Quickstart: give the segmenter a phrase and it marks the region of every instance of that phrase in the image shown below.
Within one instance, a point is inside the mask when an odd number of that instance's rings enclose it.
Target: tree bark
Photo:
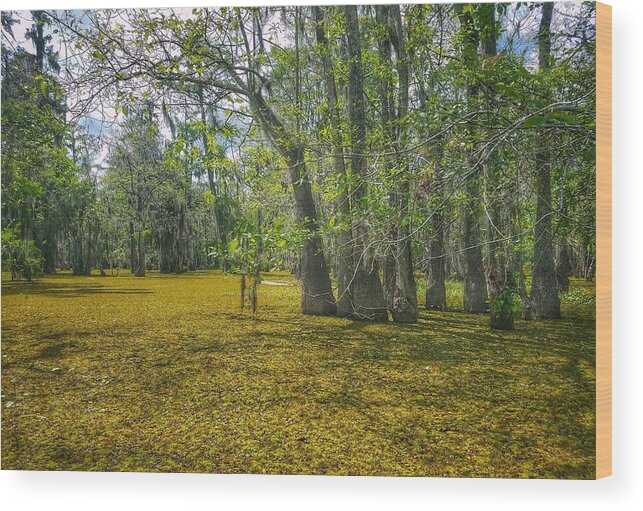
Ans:
[[[41,248],[41,254],[43,258],[43,272],[46,274],[55,274],[57,253],[57,240],[55,234],[48,229],[47,228]]]
[[[409,69],[406,51],[406,38],[402,24],[402,20],[399,5],[390,5],[389,10],[389,36],[396,55],[396,68],[399,80],[397,114],[395,129],[394,147],[396,152],[396,161],[399,169],[398,186],[396,191],[397,209],[397,237],[395,241],[396,255],[396,277],[392,313],[394,322],[412,323],[417,322],[419,314],[417,303],[417,291],[412,262],[412,239],[410,227],[409,209],[410,191],[410,176],[408,158],[404,151],[408,135],[407,131],[409,96]]]
[[[337,297],[337,316],[349,317],[354,313],[352,301],[351,283],[354,271],[352,257],[352,238],[350,192],[349,182],[347,178],[342,139],[337,89],[328,40],[325,33],[324,20],[324,14],[321,7],[312,7],[316,23],[316,39],[320,49],[324,80],[328,97],[329,121],[332,132],[332,157],[333,169],[340,183],[343,188],[337,199],[337,207],[338,215],[342,229],[338,236],[337,259],[336,263]]]
[[[569,278],[571,274],[571,266],[569,253],[566,242],[562,242],[558,247],[556,262],[556,272],[558,284],[558,288],[560,292],[567,292],[569,288]]]
[[[465,185],[465,201],[463,215],[463,232],[464,294],[464,312],[475,313],[487,312],[487,293],[482,256],[479,219],[480,211],[479,201],[480,191],[479,177],[480,169],[478,163],[472,160],[470,155],[470,170]],[[462,54],[464,63],[471,69],[475,69],[478,65],[477,50],[479,43],[479,36],[470,12],[464,10],[462,4],[456,4],[455,8],[460,21],[460,27],[463,38],[462,45]],[[474,103],[479,93],[479,88],[474,76],[467,86],[467,99],[470,105]],[[471,125],[467,128],[471,137],[475,128]]]
[[[228,72],[231,79],[236,82],[248,99],[253,116],[258,120],[265,134],[286,161],[293,190],[298,222],[308,233],[303,245],[299,269],[300,278],[302,283],[302,313],[309,315],[335,315],[337,310],[323,249],[323,243],[319,232],[318,217],[304,158],[304,149],[295,136],[288,132],[285,126],[266,102],[260,90],[255,85],[255,75],[250,72],[247,83],[243,81],[236,73],[233,67],[228,67]]]
[[[496,151],[492,151],[482,164],[483,169],[486,230],[486,247],[485,274],[487,287],[491,328],[497,330],[513,330],[513,305],[514,295],[511,259],[511,249],[506,240],[511,238],[510,234],[513,217],[513,208],[511,204],[511,196],[507,186],[502,184],[502,172]],[[482,39],[483,57],[489,68],[493,67],[497,54],[497,35],[495,13],[496,5],[491,4],[480,4],[478,13],[481,24],[485,28]],[[492,112],[497,108],[494,83],[486,83],[483,96],[486,111]],[[487,130],[491,130],[493,119],[487,118]]]
[[[470,313],[482,313],[488,311],[486,285],[482,255],[480,229],[478,217],[479,209],[479,198],[480,189],[477,177],[469,177],[466,187],[467,194],[464,215],[464,233],[463,237],[464,249],[464,310]]]
[[[145,244],[143,238],[143,229],[140,225],[137,234],[137,244],[136,248],[137,254],[137,262],[136,269],[133,276],[140,277],[144,277],[146,274],[146,261]]]
[[[396,241],[398,237],[398,225],[397,218],[394,218],[389,227],[389,237],[392,245],[386,252],[382,265],[383,285],[383,290],[386,304],[389,309],[393,311],[397,276],[396,252],[397,250]],[[389,73],[385,71],[379,81],[379,86],[381,117],[384,135],[387,141],[386,152],[391,152],[393,140],[395,136],[394,132],[393,119],[395,108],[393,94],[393,87]],[[392,65],[391,45],[388,24],[388,16],[389,6],[378,4],[375,8],[377,22],[382,29],[382,33],[378,39],[378,49],[380,64],[387,67]],[[389,195],[389,206],[393,212],[397,210],[397,194],[392,191]],[[381,157],[382,164],[388,171],[391,166],[391,159],[387,154]],[[390,187],[398,186],[391,182]]]
[[[347,44],[349,63],[348,99],[351,147],[351,172],[354,179],[359,181],[353,192],[353,200],[359,210],[363,205],[367,190],[366,129],[362,63],[357,9],[356,5],[342,6],[346,22]],[[368,245],[368,227],[362,218],[358,218],[353,229],[354,241],[353,263],[355,274],[352,287],[354,317],[361,320],[376,321],[387,321],[388,317],[386,305],[377,265],[375,264],[373,251]]]
[[[295,200],[298,221],[309,233],[302,250],[300,270],[302,285],[302,313],[310,315],[335,315],[337,311],[323,249],[322,241],[317,222],[317,214],[310,183],[304,161],[303,149],[299,147],[291,150],[289,154],[288,162]]]
[[[428,259],[426,267],[426,279],[427,285],[425,299],[425,307],[430,310],[439,310],[443,311],[447,310],[445,279],[446,279],[445,262],[443,213],[441,204],[443,183],[442,178],[441,155],[437,156],[429,189],[429,201],[431,218],[429,222],[430,228],[430,239],[428,243],[427,252]]]
[[[545,134],[540,134],[537,141],[536,158],[536,195],[537,199],[536,212],[534,259],[532,273],[532,288],[531,299],[533,317],[538,318],[555,319],[560,318],[560,304],[554,258],[554,241],[552,229],[551,156]],[[539,68],[541,73],[546,73],[550,67],[551,49],[551,23],[553,11],[553,3],[542,3],[542,15],[538,34],[539,56]]]
[[[135,235],[134,222],[130,219],[129,226],[129,237],[130,259],[130,273],[134,274],[138,265],[136,244]]]

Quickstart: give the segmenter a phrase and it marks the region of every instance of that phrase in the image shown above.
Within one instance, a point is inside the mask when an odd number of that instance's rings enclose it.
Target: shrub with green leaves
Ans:
[[[13,281],[25,279],[29,281],[40,278],[42,274],[43,264],[43,260],[39,251],[32,240],[24,240],[20,238],[14,230],[7,229],[2,232],[2,261],[3,267],[8,269],[11,273],[11,280]]]

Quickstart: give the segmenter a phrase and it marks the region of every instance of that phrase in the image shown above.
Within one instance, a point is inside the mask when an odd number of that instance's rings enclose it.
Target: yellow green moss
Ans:
[[[2,465],[3,469],[311,474],[412,475],[416,476],[590,478],[594,476],[595,333],[592,286],[575,281],[568,299],[564,296],[562,321],[517,321],[514,333],[490,331],[487,316],[422,311],[418,325],[368,324],[337,318],[306,317],[299,314],[299,288],[286,273],[265,275],[266,281],[291,283],[287,286],[260,284],[258,316],[239,313],[238,277],[211,272],[180,275],[77,277],[62,273],[32,284],[2,282]]]

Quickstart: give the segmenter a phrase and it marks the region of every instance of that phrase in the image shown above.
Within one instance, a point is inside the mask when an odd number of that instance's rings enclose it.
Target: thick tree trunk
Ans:
[[[444,273],[444,260],[442,256],[436,256],[434,260],[431,254],[434,249],[436,254],[442,252],[438,244],[432,241],[429,248],[429,260],[426,273],[427,286],[425,298],[425,307],[430,310],[447,311],[446,296],[446,291]]]
[[[43,258],[43,272],[46,274],[55,274],[57,253],[57,242],[56,237],[51,231],[47,230],[45,237],[41,246],[41,254]]]
[[[513,291],[509,284],[509,275],[510,267],[502,266],[499,262],[507,263],[498,249],[490,247],[489,255],[488,256],[491,260],[486,273],[488,291],[490,305],[489,305],[491,328],[499,330],[513,330]]]
[[[181,272],[180,254],[180,243],[177,239],[177,236],[173,230],[168,230],[161,233],[159,237],[159,272],[164,274],[179,273]]]
[[[514,330],[514,319],[512,314],[511,309],[505,310],[499,310],[497,311],[492,309],[490,316],[490,324],[492,329],[497,330],[504,330],[509,331]]]
[[[390,246],[386,253],[382,263],[383,289],[386,304],[389,309],[393,311],[397,276],[397,253],[396,241],[398,237],[398,225],[397,218],[393,218],[389,230]],[[379,79],[379,86],[381,117],[384,135],[387,140],[386,152],[391,152],[393,143],[395,127],[392,122],[395,109],[392,82],[388,72],[384,72]],[[378,39],[378,49],[381,67],[390,67],[392,59],[390,37],[388,31],[388,18],[389,6],[378,4],[375,8],[377,22],[381,30],[381,34]],[[389,205],[392,211],[396,211],[397,205],[397,193],[389,193]],[[391,158],[385,154],[381,159],[384,168],[389,169],[391,165]],[[397,185],[392,183],[388,186],[393,187]]]
[[[411,244],[411,239],[406,228],[402,239],[398,241],[396,263],[396,285],[393,298],[393,304],[392,313],[393,321],[404,323],[413,323],[417,322],[419,314],[417,302],[417,291],[415,278],[413,271]]]
[[[489,297],[489,307],[491,328],[499,330],[513,330],[513,290],[510,285],[510,267],[506,258],[495,243],[491,243],[488,248],[488,254],[489,262],[486,271],[486,278]]]
[[[349,76],[348,91],[349,117],[351,129],[351,171],[354,179],[359,181],[353,193],[353,200],[359,210],[366,196],[367,189],[366,180],[367,168],[366,153],[366,129],[362,63],[361,56],[360,37],[356,5],[343,6],[347,29],[347,45],[349,60]],[[353,263],[355,270],[355,278],[352,286],[354,317],[361,320],[376,321],[387,321],[388,317],[386,305],[377,265],[375,264],[373,250],[369,246],[368,227],[362,218],[357,218],[353,229],[354,241]]]
[[[464,214],[464,234],[463,238],[464,246],[463,251],[464,273],[464,311],[471,313],[482,313],[488,311],[487,298],[487,293],[482,254],[479,220],[479,200],[480,190],[477,177],[473,176],[468,178],[466,189],[466,200]]]
[[[165,235],[163,232],[159,237],[159,256],[158,254],[159,259],[158,261],[159,273],[163,274],[170,273],[169,268],[168,260],[167,249],[165,245]]]
[[[480,209],[479,203],[480,191],[479,177],[480,169],[477,162],[473,162],[471,154],[469,174],[466,179],[465,188],[466,197],[463,214],[463,235],[464,299],[464,308],[466,312],[473,313],[487,312],[487,293],[482,255],[480,229],[479,223]],[[479,65],[477,53],[479,42],[479,35],[476,29],[470,11],[465,11],[462,4],[454,5],[460,21],[460,28],[463,38],[462,48],[463,60],[470,69],[476,69]],[[474,105],[479,93],[479,88],[474,77],[467,87],[467,98],[469,105]],[[469,135],[472,136],[475,130],[474,126],[468,126]]]
[[[322,240],[319,233],[318,218],[309,178],[304,161],[304,150],[293,135],[289,133],[262,96],[261,91],[256,88],[254,75],[249,76],[247,84],[243,82],[233,69],[229,70],[230,76],[244,91],[247,96],[254,116],[259,122],[264,132],[283,157],[288,165],[295,203],[298,223],[309,232],[302,249],[299,271],[302,284],[302,313],[312,315],[335,315],[337,310],[324,254]]]
[[[396,278],[397,274],[396,261],[395,247],[391,247],[389,251],[386,254],[382,263],[382,283],[384,296],[387,306],[391,311],[393,308],[393,304],[396,285]],[[397,229],[392,228],[389,235],[392,240],[396,239],[397,235]]]
[[[75,234],[74,243],[74,247],[72,269],[72,273],[75,275],[84,275],[83,261],[84,257],[83,242],[83,235],[82,228],[78,228]]]
[[[533,319],[531,308],[531,301],[527,292],[525,275],[521,255],[514,252],[512,256],[513,271],[516,276],[517,282],[517,290],[521,304],[521,315],[522,319],[527,320]]]
[[[548,149],[541,145],[536,156],[537,174],[536,190],[537,198],[534,258],[532,273],[532,289],[531,296],[533,317],[538,318],[555,319],[560,318],[560,304],[558,294],[558,285],[554,260],[554,247],[551,217],[552,213],[551,204],[551,175]]]
[[[85,233],[81,221],[81,226],[77,230],[74,237],[72,271],[74,275],[91,275],[92,243],[91,233],[87,233],[87,237],[85,237]]]
[[[554,239],[552,229],[551,157],[546,137],[542,133],[537,140],[538,146],[536,150],[536,194],[537,200],[536,213],[534,257],[532,272],[532,312],[535,318],[560,319],[560,304],[558,294],[558,287],[554,259]],[[550,29],[553,10],[553,3],[542,3],[542,14],[538,36],[539,50],[539,67],[541,72],[546,72],[550,66],[551,44],[551,34]]]
[[[336,315],[336,303],[332,293],[331,283],[324,255],[322,242],[317,223],[317,214],[310,183],[305,167],[303,149],[299,148],[291,151],[288,161],[294,194],[298,221],[309,233],[302,250],[300,269],[302,288],[302,313],[310,315]]]

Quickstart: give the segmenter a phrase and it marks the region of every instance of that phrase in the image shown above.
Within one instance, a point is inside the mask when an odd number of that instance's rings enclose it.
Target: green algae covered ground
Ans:
[[[238,277],[209,272],[180,275],[77,277],[62,273],[34,283],[11,283],[3,274],[2,291],[2,468],[36,470],[156,471],[238,473],[395,475],[482,477],[594,478],[595,338],[593,286],[577,281],[563,300],[563,321],[517,322],[514,333],[490,331],[487,316],[422,311],[418,325],[368,324],[336,318],[305,317],[298,313],[299,289],[287,274],[267,274],[264,279],[291,285],[260,285],[257,318],[239,312]],[[462,296],[458,283],[449,283],[450,306],[456,309]]]

